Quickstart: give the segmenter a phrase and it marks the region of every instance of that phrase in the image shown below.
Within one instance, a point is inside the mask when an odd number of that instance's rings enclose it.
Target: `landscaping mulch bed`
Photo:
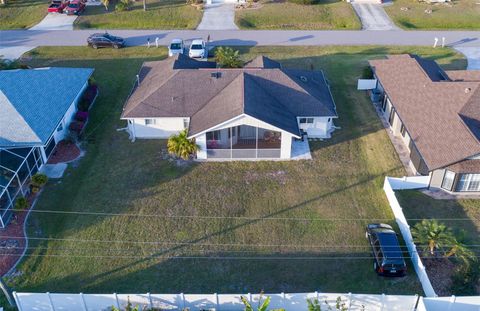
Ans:
[[[447,296],[451,295],[452,278],[455,272],[456,267],[454,263],[449,260],[445,258],[423,260],[424,264],[426,267],[428,276],[437,295],[442,296]]]
[[[48,164],[53,164],[70,162],[76,159],[81,155],[81,151],[77,145],[73,143],[65,141],[60,141],[57,145],[51,156],[48,161]]]
[[[5,275],[17,261],[19,259],[23,252],[26,242],[24,235],[23,226],[27,214],[27,210],[22,212],[16,212],[14,218],[6,228],[0,230],[0,276]]]

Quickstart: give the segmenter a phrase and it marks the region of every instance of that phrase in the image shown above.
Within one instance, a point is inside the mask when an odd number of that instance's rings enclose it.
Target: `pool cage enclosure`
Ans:
[[[6,149],[0,148],[0,228],[3,228],[7,225],[13,214],[11,209],[15,206],[15,202],[18,198],[27,196],[30,191],[29,183],[30,179],[40,168],[43,163],[42,153],[40,147],[30,147],[26,148],[16,148]]]

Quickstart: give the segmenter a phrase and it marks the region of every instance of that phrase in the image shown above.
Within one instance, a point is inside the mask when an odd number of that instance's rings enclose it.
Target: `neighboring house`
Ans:
[[[369,61],[377,81],[372,95],[377,99],[394,135],[400,137],[410,152],[410,166],[415,173],[430,176],[430,187],[443,189],[450,192],[480,192],[480,71],[468,70],[444,71],[433,61],[424,59],[414,55],[395,55],[386,59]]]
[[[138,77],[139,85],[136,85],[124,108],[121,118],[128,121],[128,128],[132,138],[160,138],[165,139],[187,128],[189,138],[195,138],[200,150],[197,154],[197,159],[291,159],[292,139],[301,139],[303,135],[319,138],[329,138],[334,128],[333,119],[337,117],[335,105],[328,85],[322,71],[308,71],[282,68],[279,63],[265,57],[260,56],[239,69],[217,69],[215,63],[193,60],[181,55],[162,61],[144,63]]]
[[[11,215],[10,209],[14,204],[17,196],[27,194],[29,190],[28,180],[34,174],[45,164],[58,142],[63,139],[68,132],[68,126],[76,111],[76,105],[87,85],[93,69],[66,68],[41,68],[37,69],[0,70],[0,227],[4,227]]]

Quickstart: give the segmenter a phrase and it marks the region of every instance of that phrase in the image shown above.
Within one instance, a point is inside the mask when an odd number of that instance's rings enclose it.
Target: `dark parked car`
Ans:
[[[407,268],[399,242],[396,233],[390,225],[384,224],[369,224],[366,229],[366,236],[372,248],[374,260],[374,269],[379,275],[392,276],[402,276],[406,275]]]
[[[89,47],[90,46],[96,49],[100,47],[107,47],[120,48],[124,46],[125,45],[125,41],[123,38],[114,36],[107,33],[95,33],[88,37],[87,42]]]
[[[85,2],[77,0],[73,0],[65,7],[64,12],[68,15],[80,15],[85,9]]]

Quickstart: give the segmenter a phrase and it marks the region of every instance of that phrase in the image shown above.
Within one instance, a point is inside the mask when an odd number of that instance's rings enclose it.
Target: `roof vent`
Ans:
[[[300,79],[301,81],[306,83],[307,81],[308,83],[308,80],[306,76],[300,76]]]
[[[466,94],[470,93],[471,89],[472,88],[465,88],[465,92]]]
[[[216,78],[217,79],[221,78],[221,72],[212,72],[211,75],[212,78]]]

